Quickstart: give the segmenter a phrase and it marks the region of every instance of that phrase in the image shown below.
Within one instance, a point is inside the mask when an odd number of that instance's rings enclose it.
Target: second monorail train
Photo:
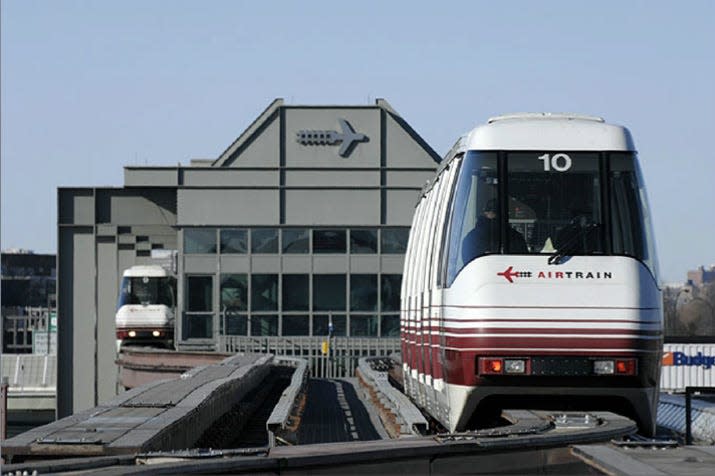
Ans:
[[[627,129],[590,116],[537,113],[496,117],[462,137],[444,159],[434,179],[426,185],[415,210],[406,256],[402,288],[401,333],[405,390],[415,402],[451,431],[468,430],[480,413],[500,407],[610,410],[633,416],[644,434],[654,435],[663,337],[661,298],[650,215],[633,140]]]

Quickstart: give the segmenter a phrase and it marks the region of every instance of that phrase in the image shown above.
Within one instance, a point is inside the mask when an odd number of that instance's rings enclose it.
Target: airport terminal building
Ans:
[[[193,160],[189,166],[161,167],[125,167],[124,187],[59,188],[58,193],[58,285],[59,335],[58,416],[64,416],[106,401],[117,393],[115,317],[118,288],[123,270],[135,265],[151,263],[160,250],[175,250],[177,283],[175,337],[177,350],[249,351],[243,343],[288,340],[303,336],[326,337],[331,322],[334,336],[391,339],[398,347],[401,271],[413,210],[423,183],[433,176],[440,158],[384,99],[368,106],[290,106],[277,99],[215,160]]]

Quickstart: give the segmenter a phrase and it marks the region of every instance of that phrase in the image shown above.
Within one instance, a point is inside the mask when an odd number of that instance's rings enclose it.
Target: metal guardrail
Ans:
[[[692,435],[692,396],[696,393],[702,393],[715,394],[715,387],[702,387],[688,386],[685,390],[685,420],[686,428],[685,437],[686,445],[692,445],[693,440]]]
[[[2,368],[1,375],[8,378],[11,393],[12,392],[27,392],[40,391],[45,393],[55,391],[56,383],[56,376],[57,356],[44,354],[2,354]]]
[[[300,399],[305,390],[307,380],[309,375],[308,362],[301,358],[278,357],[273,361],[279,365],[287,365],[295,368],[290,384],[283,392],[277,404],[274,408],[266,423],[266,427],[269,435],[269,446],[272,447],[276,446],[276,436],[290,427],[292,422],[290,420],[294,413],[296,406],[300,404]]]
[[[387,371],[375,370],[370,362],[382,359],[366,357],[359,359],[359,373],[363,382],[371,387],[375,392],[381,404],[391,412],[400,428],[400,435],[423,435],[427,432],[428,426],[428,422],[416,406],[411,402],[407,396],[392,386],[389,382]]]
[[[294,337],[282,336],[250,337],[246,336],[219,336],[218,351],[227,353],[246,352],[270,353],[279,356],[299,357],[307,360],[311,374],[315,378],[342,378],[354,376],[360,357],[387,356],[400,350],[400,338],[352,337],[333,337],[329,340],[330,344],[327,354],[322,353],[322,345],[328,338],[324,336],[298,336]]]

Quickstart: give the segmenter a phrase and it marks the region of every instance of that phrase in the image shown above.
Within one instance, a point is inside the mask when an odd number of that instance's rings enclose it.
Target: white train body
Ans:
[[[481,410],[507,406],[600,409],[624,412],[636,419],[644,433],[654,433],[663,331],[661,301],[648,207],[633,144],[628,130],[591,117],[543,114],[524,114],[496,118],[460,139],[444,160],[434,180],[426,186],[416,208],[405,261],[402,290],[401,333],[405,389],[411,398],[451,431],[467,429]]]
[[[117,340],[119,345],[123,343],[142,343],[169,346],[173,343],[175,316],[175,277],[161,266],[153,265],[146,266],[134,266],[124,271],[120,288],[115,320]]]

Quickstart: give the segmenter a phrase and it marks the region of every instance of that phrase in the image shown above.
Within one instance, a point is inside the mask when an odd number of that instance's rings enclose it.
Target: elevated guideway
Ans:
[[[149,383],[127,392],[107,403],[24,433],[5,441],[2,448],[3,456],[7,458],[89,456],[124,454],[134,454],[140,452],[191,448],[215,422],[266,380],[276,362],[271,354],[239,354],[215,365],[195,368],[178,378]]]

